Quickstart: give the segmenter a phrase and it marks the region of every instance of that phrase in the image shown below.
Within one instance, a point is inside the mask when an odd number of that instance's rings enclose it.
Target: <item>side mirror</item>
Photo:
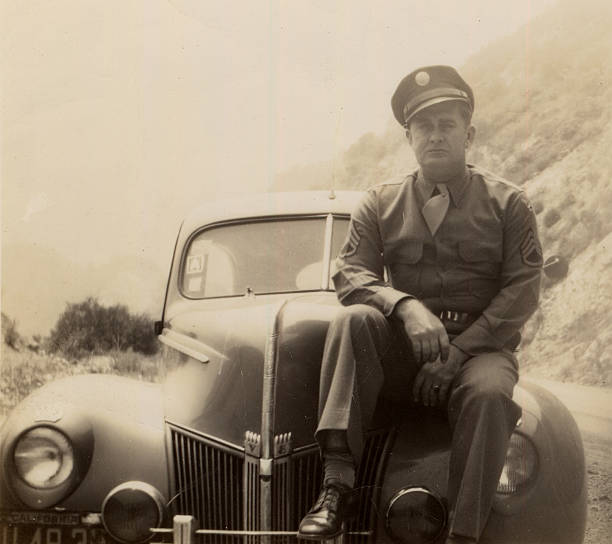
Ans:
[[[163,329],[163,321],[155,321],[154,324],[154,333],[157,337],[158,336],[162,333]]]
[[[544,261],[543,269],[546,277],[554,282],[560,281],[567,276],[569,269],[569,262],[564,256],[553,255]]]

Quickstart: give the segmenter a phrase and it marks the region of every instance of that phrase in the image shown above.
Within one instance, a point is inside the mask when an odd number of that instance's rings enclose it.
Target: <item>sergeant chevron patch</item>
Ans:
[[[536,238],[534,231],[530,228],[525,235],[520,245],[521,258],[525,264],[531,267],[537,267],[542,266],[543,260],[542,250]]]
[[[349,257],[355,254],[358,248],[361,237],[361,234],[357,225],[355,222],[351,221],[350,225],[350,229],[343,247],[341,251],[339,257],[344,258]]]

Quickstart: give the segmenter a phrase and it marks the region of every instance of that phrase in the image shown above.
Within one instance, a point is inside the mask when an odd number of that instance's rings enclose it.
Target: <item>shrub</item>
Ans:
[[[1,324],[2,338],[5,344],[10,347],[16,350],[20,349],[23,343],[23,340],[17,330],[17,325],[16,321],[10,318],[2,312],[1,317]]]
[[[159,381],[161,376],[160,371],[161,363],[158,357],[145,357],[136,353],[130,349],[126,351],[120,352],[115,352],[111,354],[112,360],[112,367],[113,373],[124,376],[130,376],[152,382]]]
[[[59,318],[49,337],[49,348],[51,352],[59,352],[68,357],[77,359],[87,354],[102,354],[111,351],[123,351],[130,349],[145,354],[154,354],[157,350],[157,343],[154,333],[152,320],[143,315],[131,315],[126,306],[118,305],[103,307],[95,298],[88,298],[84,301],[79,303],[69,303]]]

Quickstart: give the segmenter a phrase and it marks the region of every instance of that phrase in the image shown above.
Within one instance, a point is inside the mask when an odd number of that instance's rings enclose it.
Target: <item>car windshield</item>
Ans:
[[[317,290],[328,287],[322,280],[326,225],[326,217],[282,219],[224,225],[203,230],[192,239],[183,262],[181,283],[183,293],[190,298],[206,298],[243,295],[252,292],[258,294]],[[346,218],[334,218],[331,254],[335,258],[343,242],[349,222]]]

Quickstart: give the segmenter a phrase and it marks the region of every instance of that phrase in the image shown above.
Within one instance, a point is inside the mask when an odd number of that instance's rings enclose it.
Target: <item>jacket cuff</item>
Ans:
[[[382,310],[385,317],[391,317],[398,303],[403,300],[416,298],[415,297],[404,292],[395,289],[390,287],[387,287],[379,293],[383,299],[383,305]]]
[[[481,323],[482,317],[475,322],[462,333],[453,339],[451,343],[465,353],[473,357],[483,353],[500,351],[503,347],[499,340]]]

